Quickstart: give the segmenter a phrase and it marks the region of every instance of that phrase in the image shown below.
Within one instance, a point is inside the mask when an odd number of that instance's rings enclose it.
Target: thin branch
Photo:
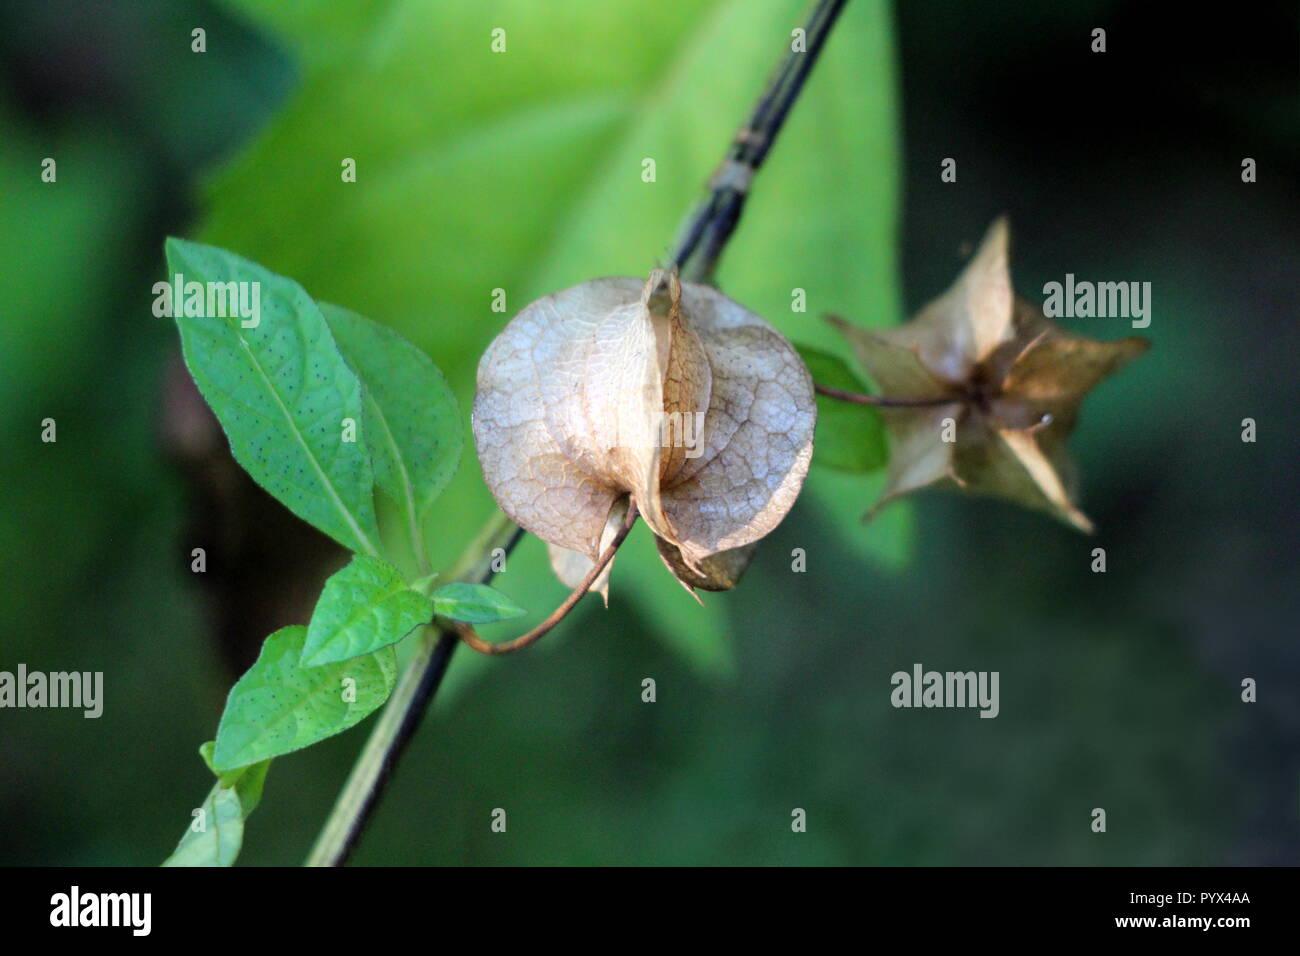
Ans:
[[[768,154],[823,47],[831,29],[847,0],[819,0],[806,26],[806,52],[790,52],[783,61],[710,182],[708,198],[693,213],[671,260],[690,281],[710,282],[718,259],[736,228],[752,180]],[[346,862],[376,806],[391,772],[441,683],[453,651],[462,638],[448,622],[437,621],[422,632],[418,652],[408,664],[349,777],[309,857],[307,865],[336,866]],[[498,513],[447,579],[487,582],[492,576],[492,548],[501,547],[508,555],[523,533]]]
[[[493,643],[483,640],[470,625],[462,622],[451,622],[463,642],[480,653],[487,655],[499,655],[513,652],[529,646],[547,634],[568,615],[612,561],[617,551],[630,532],[638,516],[637,508],[634,502],[630,502],[623,524],[609,545],[586,575],[565,601],[544,621],[523,635],[510,641]]]
[[[817,393],[839,400],[855,404],[889,408],[926,407],[936,407],[960,403],[964,400],[959,396],[950,396],[934,398],[920,398],[912,399],[883,397],[854,392],[816,383],[814,387]]]
[[[791,49],[773,75],[746,123],[738,130],[726,155],[709,183],[710,194],[694,211],[680,237],[672,261],[685,279],[711,284],[719,257],[737,226],[754,176],[761,167],[820,54],[831,31],[847,0],[819,0],[804,28],[805,49]]]

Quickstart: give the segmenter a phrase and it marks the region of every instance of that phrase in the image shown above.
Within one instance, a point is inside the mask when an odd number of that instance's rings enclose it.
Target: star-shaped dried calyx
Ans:
[[[888,402],[914,403],[900,407],[880,407],[892,443],[886,487],[874,510],[899,495],[930,485],[954,485],[969,492],[995,496],[1050,512],[1086,532],[1093,525],[1073,502],[1074,470],[1065,446],[1083,397],[1105,377],[1147,349],[1148,341],[1134,336],[1106,343],[1069,333],[1048,320],[1037,307],[1013,294],[1008,264],[1008,228],[1004,217],[995,221],[954,285],[904,326],[869,331],[834,317],[830,319],[845,335]]]
[[[709,286],[679,282],[676,275],[657,270],[648,279],[612,278],[593,280],[540,299],[523,309],[490,345],[479,366],[472,425],[484,477],[499,505],[515,522],[548,543],[556,575],[572,588],[587,574],[622,525],[629,498],[654,533],[664,562],[687,588],[725,589],[735,584],[757,540],[775,528],[796,499],[809,467],[816,410],[811,380],[793,347],[762,319]],[[608,567],[595,587],[607,596]]]

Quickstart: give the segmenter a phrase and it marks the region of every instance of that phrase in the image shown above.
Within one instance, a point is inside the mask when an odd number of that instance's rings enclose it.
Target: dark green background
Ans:
[[[615,568],[610,610],[593,600],[541,647],[509,660],[456,659],[446,692],[416,738],[358,854],[356,863],[1030,863],[1134,864],[1295,863],[1300,839],[1300,652],[1296,644],[1297,67],[1294,7],[1237,8],[1203,21],[1181,6],[1143,3],[989,4],[911,0],[894,9],[854,0],[757,188],[720,276],[724,289],[805,342],[837,349],[816,314],[836,310],[866,324],[894,322],[943,290],[995,214],[1011,215],[1014,282],[1027,297],[1062,276],[1153,282],[1152,352],[1090,398],[1075,443],[1096,540],[1007,505],[932,494],[859,526],[879,480],[820,474],[736,591],[695,609],[636,533]],[[338,554],[242,481],[185,386],[174,329],[148,310],[167,233],[215,241],[405,332],[446,369],[467,408],[476,356],[506,318],[487,309],[491,288],[507,287],[512,313],[536,295],[606,272],[642,273],[657,262],[803,9],[791,2],[572,4],[373,2],[275,5],[59,1],[5,5],[0,23],[0,668],[104,670],[106,713],[95,722],[65,711],[0,711],[0,864],[156,864],[168,854],[210,782],[195,749],[213,734],[225,692],[274,626],[303,621]],[[275,763],[240,862],[294,864],[308,851],[366,728]],[[1001,671],[1001,715],[891,709],[889,674],[912,666]],[[488,511],[472,456],[437,514],[435,550],[448,559]],[[544,574],[540,543],[528,539],[499,584],[540,616],[563,592]],[[1077,319],[1072,327],[1104,339],[1129,333],[1123,320]],[[485,29],[508,26],[511,52],[491,61]],[[187,568],[190,547],[208,547],[211,569],[201,582]],[[358,158],[359,183],[339,185],[338,156]],[[59,158],[58,185],[38,182],[43,156]],[[658,157],[659,182],[639,182],[641,156]],[[808,288],[809,314],[788,312],[793,286]],[[1088,52],[1092,26],[1108,29],[1108,53]],[[1109,573],[1089,573],[1092,547],[1107,548]],[[209,53],[190,53],[189,30],[207,28]],[[939,182],[941,158],[958,159],[958,183]],[[1107,808],[1108,833],[1089,832],[1091,808]],[[1239,702],[1243,677],[1259,681],[1259,703]],[[489,832],[492,808],[508,809],[508,833]],[[44,417],[58,420],[58,444],[38,441]],[[1240,182],[1243,156],[1259,161],[1259,182]],[[808,551],[808,573],[789,573],[794,547]],[[1240,442],[1242,418],[1257,419],[1259,442]],[[790,833],[793,807],[808,811],[808,833]],[[654,706],[639,701],[645,676],[659,685]]]

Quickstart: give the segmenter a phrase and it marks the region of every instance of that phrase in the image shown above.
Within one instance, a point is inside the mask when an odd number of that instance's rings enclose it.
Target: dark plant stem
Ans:
[[[806,50],[787,54],[709,184],[709,194],[690,218],[671,260],[685,279],[710,282],[718,260],[736,228],[753,178],[768,154],[847,0],[819,0],[805,28]],[[313,866],[338,866],[347,861],[371,816],[396,763],[440,685],[456,646],[462,639],[450,622],[436,621],[421,632],[419,646],[375,726],[306,862]],[[512,551],[523,532],[498,513],[446,579],[486,582],[493,576],[492,548]],[[635,519],[635,508],[630,506],[624,536]]]
[[[709,182],[709,194],[692,214],[677,244],[672,260],[685,280],[712,284],[719,258],[737,226],[753,179],[765,160],[822,51],[828,37],[847,0],[819,0],[804,28],[805,49],[797,51],[792,48],[773,75],[748,120],[737,132],[727,154]]]

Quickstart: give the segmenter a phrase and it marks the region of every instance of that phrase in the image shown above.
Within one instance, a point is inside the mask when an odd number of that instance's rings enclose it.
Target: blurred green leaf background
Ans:
[[[1295,433],[1295,90],[1294,23],[1229,27],[1197,68],[1167,69],[1194,33],[1138,6],[1086,1],[1062,7],[853,0],[759,181],[718,277],[723,289],[806,345],[845,355],[820,315],[834,311],[866,325],[894,323],[944,289],[993,215],[1011,214],[1015,284],[1026,296],[1063,274],[1154,283],[1153,352],[1090,398],[1075,445],[1096,540],[998,503],[927,495],[860,524],[877,481],[819,469],[738,590],[696,604],[668,577],[643,530],[619,554],[608,612],[593,599],[537,649],[504,661],[460,654],[355,858],[357,863],[1293,863],[1299,844],[1300,653],[1296,650]],[[0,668],[103,670],[107,701],[98,721],[70,711],[0,711],[0,863],[160,863],[211,782],[195,748],[213,734],[225,695],[272,629],[302,622],[341,554],[241,482],[179,372],[175,328],[149,311],[168,233],[221,245],[408,336],[446,372],[467,423],[477,356],[510,316],[536,296],[604,274],[641,275],[664,260],[683,220],[806,9],[799,0],[578,2],[173,2],[8,4],[0,27],[0,422],[6,453],[0,461]],[[280,761],[244,837],[243,864],[301,861],[369,725]],[[1001,715],[891,709],[889,675],[918,661],[932,669],[1001,671]],[[451,562],[492,509],[469,444],[460,470],[431,513],[434,564]],[[486,632],[516,634],[561,599],[539,542],[527,538],[496,583],[532,616]],[[1094,22],[1108,24],[1113,53],[1090,58],[1085,38]],[[1129,333],[1121,320],[1079,320],[1074,327],[1106,339]],[[1260,182],[1241,184],[1240,157],[1259,158]],[[1240,419],[1257,418],[1260,442],[1240,443]],[[210,550],[207,575],[190,573],[190,550]],[[940,183],[940,159],[958,158],[958,183]],[[1238,699],[1245,676],[1260,680],[1259,704]],[[39,182],[43,157],[58,159],[58,184]],[[1089,813],[1105,806],[1110,832],[1091,834]],[[1108,574],[1088,571],[1095,546],[1108,549]],[[489,831],[492,808],[508,809],[508,834]],[[57,419],[58,443],[39,442],[44,417]],[[808,810],[808,833],[790,832],[793,808]],[[658,702],[641,703],[642,678],[656,679]],[[193,28],[207,30],[207,53],[190,52]],[[807,573],[791,573],[792,549],[807,551]],[[357,182],[341,182],[342,159],[356,159]],[[490,49],[495,27],[506,29],[506,53]]]

